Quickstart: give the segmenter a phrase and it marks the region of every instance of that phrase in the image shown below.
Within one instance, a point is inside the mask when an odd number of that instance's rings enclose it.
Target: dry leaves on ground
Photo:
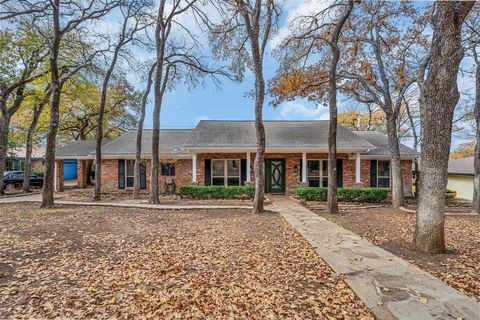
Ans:
[[[0,318],[12,317],[27,318],[124,318],[199,319],[276,319],[280,318],[301,319],[313,318],[338,319],[352,319],[371,318],[371,314],[345,283],[342,277],[335,274],[316,253],[314,249],[277,214],[254,215],[238,210],[218,211],[162,211],[120,208],[93,207],[61,207],[50,210],[39,210],[36,204],[17,204],[13,205],[0,205],[0,271],[4,273],[0,281]]]
[[[448,253],[432,255],[417,251],[412,244],[415,225],[415,214],[408,213],[390,208],[385,206],[381,207],[375,206],[368,208],[341,206],[341,214],[337,215],[328,214],[325,210],[316,210],[317,213],[358,234],[389,251],[408,260],[423,269],[431,273],[448,284],[476,300],[480,300],[480,266],[479,262],[480,252],[480,216],[445,216],[445,234]],[[319,208],[319,204],[311,203],[306,205]]]

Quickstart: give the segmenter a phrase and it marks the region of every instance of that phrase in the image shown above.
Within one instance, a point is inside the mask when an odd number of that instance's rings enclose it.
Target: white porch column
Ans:
[[[249,183],[251,182],[251,156],[250,152],[247,152],[246,157],[246,166],[247,164],[246,171],[246,182]]]
[[[303,152],[302,155],[302,166],[301,179],[302,183],[307,183],[307,156],[306,152]]]
[[[197,155],[198,154],[194,153],[192,155],[192,183],[197,183]]]
[[[54,160],[54,191],[57,192],[58,177],[57,160]]]
[[[355,182],[356,184],[360,184],[361,182],[361,158],[360,153],[357,153],[356,156],[356,161]]]

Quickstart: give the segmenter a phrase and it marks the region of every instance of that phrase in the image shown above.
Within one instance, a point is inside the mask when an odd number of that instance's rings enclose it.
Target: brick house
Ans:
[[[255,183],[253,170],[256,148],[254,121],[200,121],[194,129],[162,129],[160,135],[160,149],[161,159],[160,186],[173,179],[176,186],[187,185],[242,185]],[[267,193],[293,193],[298,186],[327,186],[328,121],[265,121],[266,140],[265,181]],[[339,187],[374,187],[389,188],[391,179],[388,143],[386,135],[376,132],[355,132],[339,125],[337,134],[338,166],[337,176]],[[132,191],[136,133],[135,129],[112,141],[105,143],[102,148],[102,190],[107,191]],[[85,187],[86,170],[88,161],[93,161],[95,154],[95,144],[90,141],[75,142],[56,151],[57,168],[61,168],[62,161],[68,159],[78,159],[78,187]],[[144,130],[142,145],[141,187],[148,191],[150,183],[152,130]],[[401,144],[401,159],[405,192],[410,195],[412,182],[411,161],[418,156],[417,152]],[[57,191],[63,191],[62,173],[57,170]]]

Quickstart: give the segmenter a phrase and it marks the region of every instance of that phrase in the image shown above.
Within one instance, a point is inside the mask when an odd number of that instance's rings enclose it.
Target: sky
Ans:
[[[207,81],[206,85],[190,90],[185,86],[179,86],[165,95],[161,113],[161,128],[192,128],[201,120],[254,120],[254,98],[246,97],[246,93],[254,89],[254,74],[248,70],[241,84],[224,78],[219,88]],[[268,96],[264,108],[264,120],[325,120],[329,118],[328,108],[324,106],[316,107],[313,102],[299,100],[285,103],[276,108],[269,105]],[[310,1],[286,0],[278,34],[274,36],[269,45],[269,50],[280,42],[281,36],[288,33],[288,24],[296,14],[318,9],[319,5],[325,1],[316,0]],[[264,61],[264,75],[266,82],[274,76],[279,62],[267,51]],[[146,129],[152,127],[153,96],[148,106],[145,124]]]
[[[254,74],[248,70],[242,83],[237,83],[224,78],[218,88],[211,82],[191,90],[185,86],[176,86],[175,90],[168,92],[164,97],[161,114],[161,128],[194,128],[200,120],[254,120],[254,99],[245,95],[254,88]],[[328,107],[321,105],[317,106],[312,102],[300,99],[283,103],[276,108],[271,107],[268,96],[264,106],[264,120],[329,120]],[[268,51],[280,43],[282,37],[288,34],[289,23],[298,15],[307,13],[325,6],[328,0],[287,0],[284,4],[279,31],[270,42]],[[270,52],[267,52],[264,59],[264,75],[266,82],[273,77],[279,64]],[[153,94],[146,110],[145,128],[152,128]],[[473,85],[472,79],[460,77],[458,83],[461,90],[469,90]],[[339,97],[339,112],[351,106],[357,103],[344,97]],[[131,78],[138,89],[143,90],[143,83],[132,76]],[[461,138],[453,137],[452,148],[463,142]],[[469,61],[464,61],[462,67],[468,67]],[[408,146],[410,141],[404,141]]]

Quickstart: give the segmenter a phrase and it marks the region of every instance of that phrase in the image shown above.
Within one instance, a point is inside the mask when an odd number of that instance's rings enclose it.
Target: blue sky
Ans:
[[[207,83],[190,91],[186,86],[177,86],[174,90],[167,93],[164,98],[161,114],[161,128],[192,128],[202,119],[219,120],[254,120],[254,98],[246,97],[245,93],[251,91],[254,87],[254,75],[248,70],[242,83],[235,83],[225,78],[218,88],[211,83]],[[322,105],[318,106],[311,102],[304,100],[300,100],[284,103],[277,108],[270,107],[267,96],[264,108],[264,120],[303,120],[328,119],[328,108]],[[285,4],[283,15],[281,20],[279,34],[273,40],[270,48],[278,42],[281,36],[288,32],[287,29],[288,21],[291,21],[296,14],[312,10],[328,2],[324,0],[303,1],[299,0],[287,0]],[[264,71],[266,81],[273,77],[278,66],[278,62],[267,52],[265,56]],[[146,112],[145,128],[151,128],[152,124],[153,94]],[[467,78],[459,78],[460,90],[465,90],[472,86],[472,80]],[[339,105],[340,111],[356,103],[353,101],[340,98]],[[454,136],[452,148],[456,147],[461,140]],[[143,83],[137,83],[139,89],[143,90]],[[463,66],[467,67],[469,63],[464,61]]]
[[[218,89],[211,82],[189,91],[185,86],[179,86],[165,95],[161,115],[161,128],[187,128],[195,126],[201,119],[224,120],[254,120],[254,99],[244,95],[254,88],[254,75],[248,70],[242,83],[236,83],[225,78]],[[287,102],[275,109],[268,104],[268,96],[264,108],[264,119],[269,120],[297,120],[328,119],[328,108],[324,106],[316,107],[312,102],[306,101]],[[306,1],[288,0],[285,4],[280,26],[280,33],[285,32],[287,23],[292,14],[304,10],[308,7]],[[265,81],[273,77],[278,66],[277,62],[268,51],[265,56],[264,67]],[[152,128],[152,98],[147,110],[145,127]],[[314,0],[308,4],[313,5],[322,1]]]

